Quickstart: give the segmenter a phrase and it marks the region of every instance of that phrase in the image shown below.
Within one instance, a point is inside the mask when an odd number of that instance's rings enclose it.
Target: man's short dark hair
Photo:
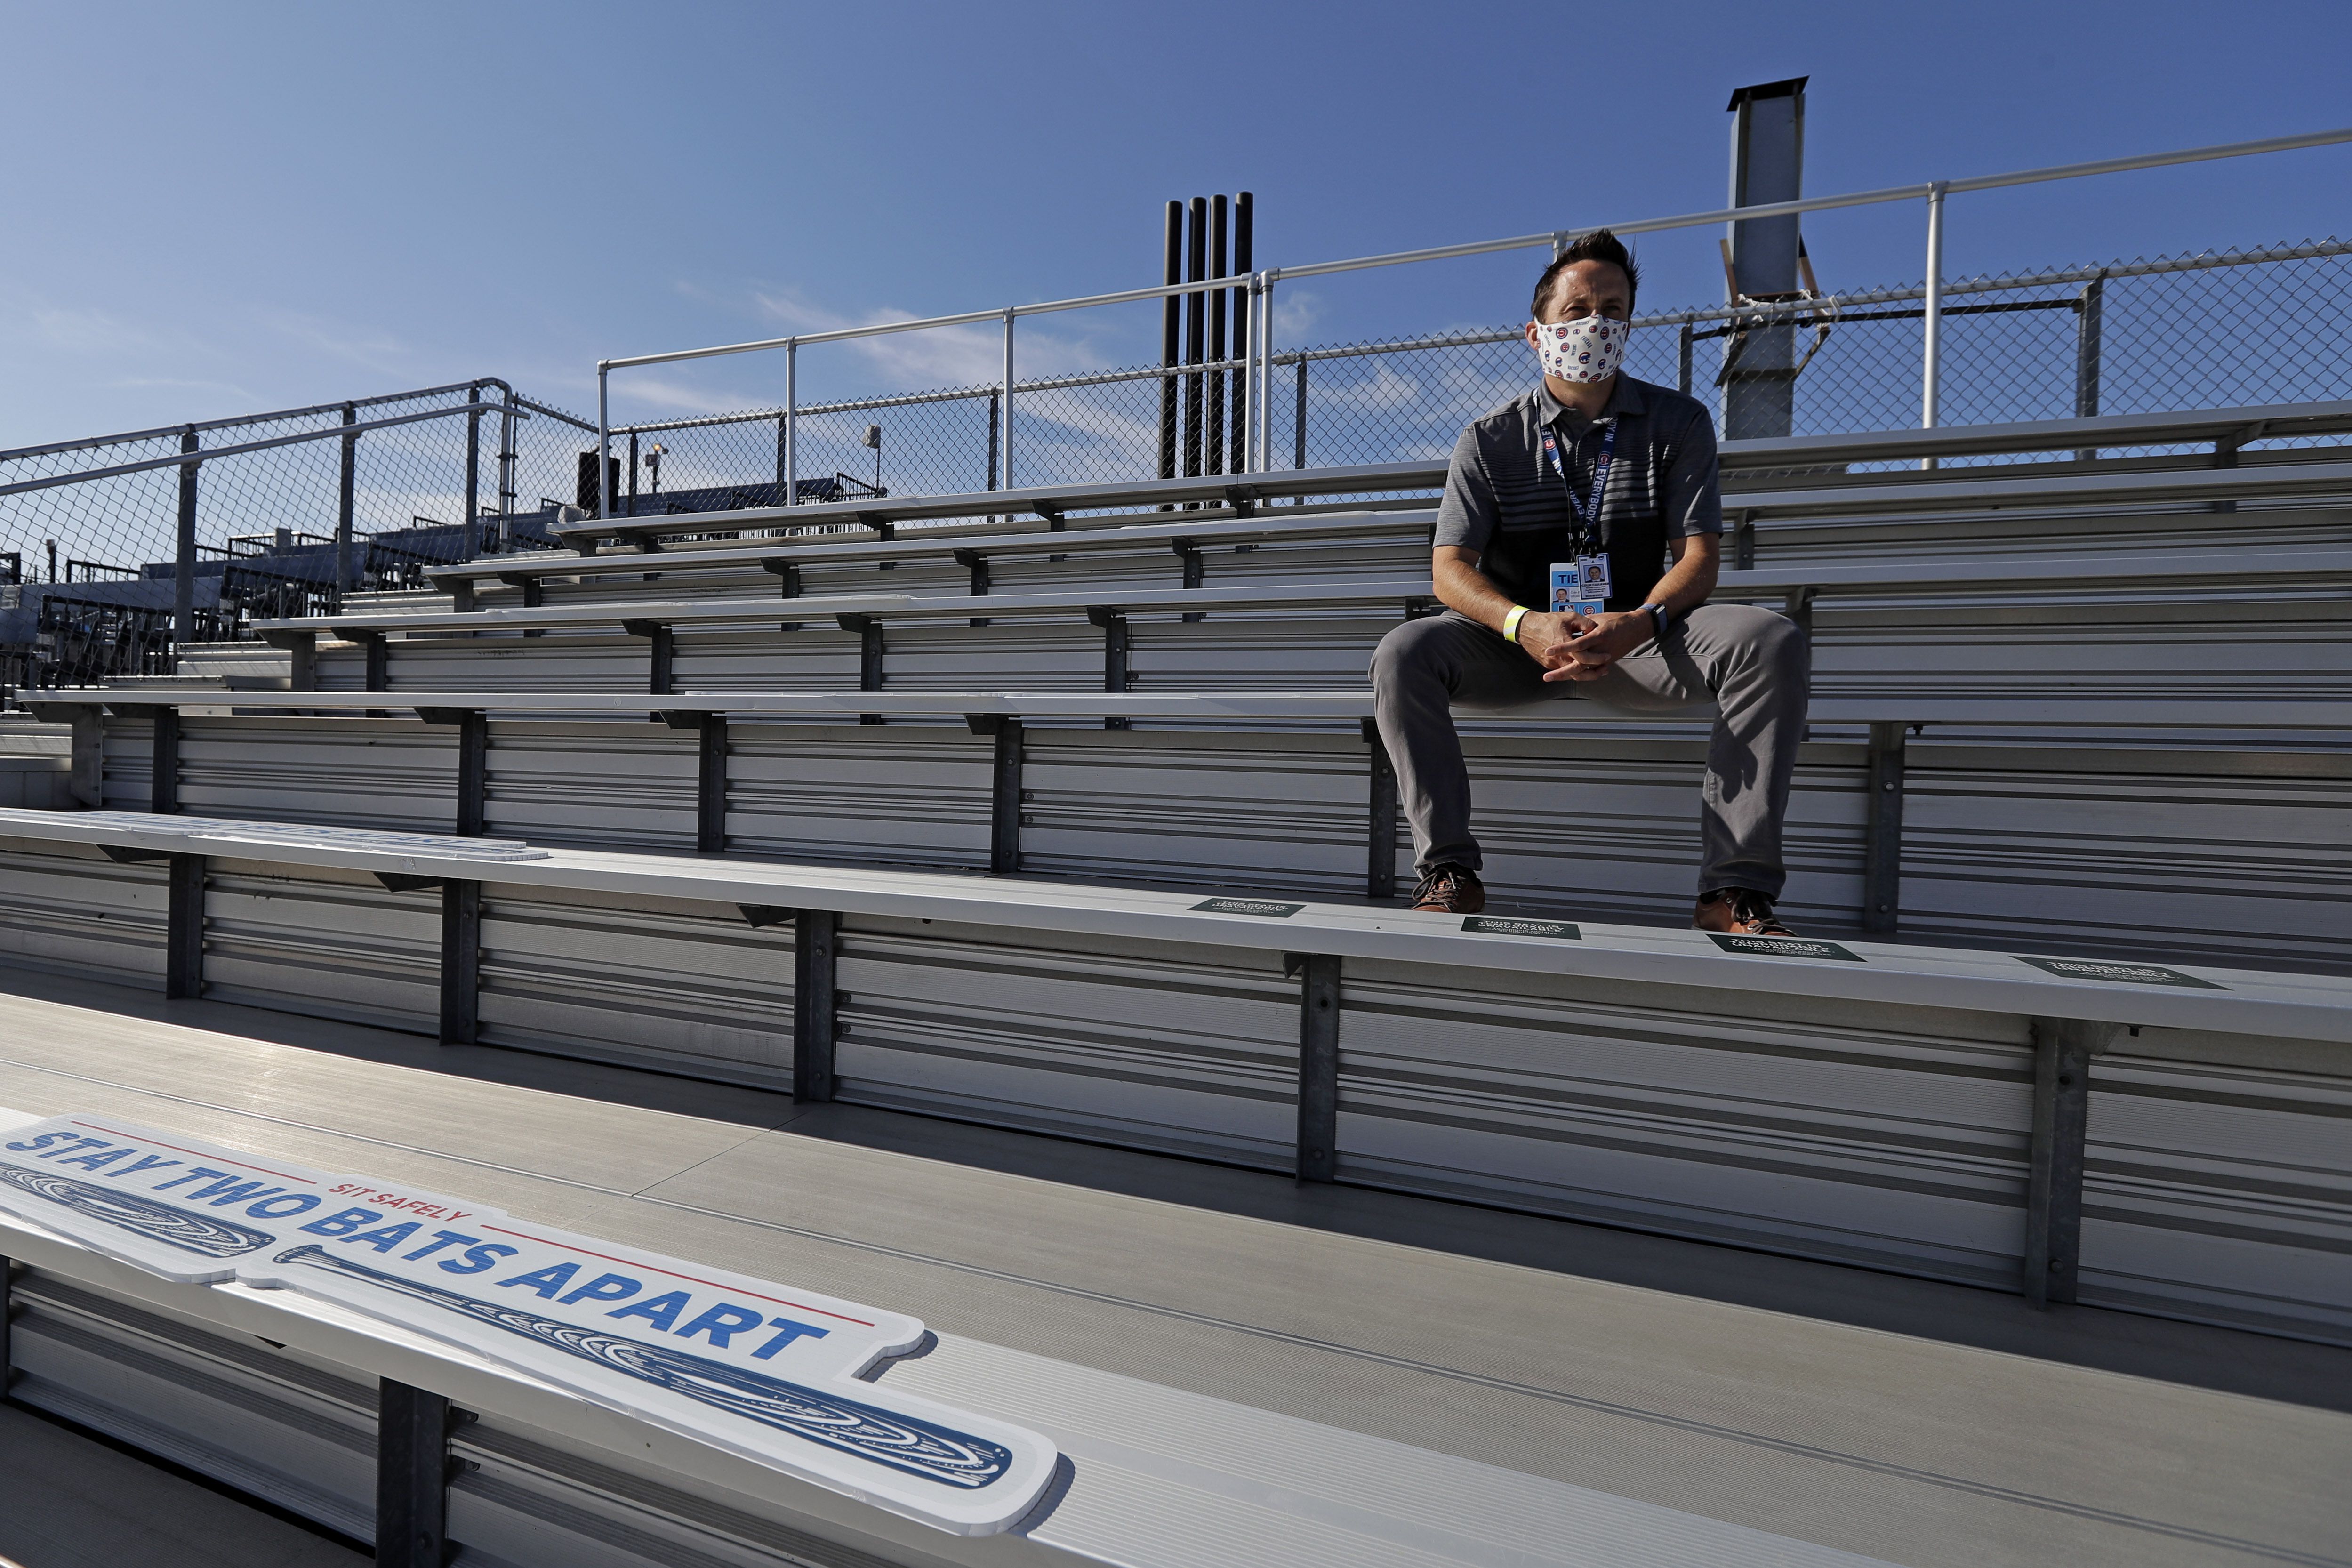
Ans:
[[[1544,271],[1538,281],[1533,297],[1530,320],[1543,321],[1546,305],[1560,272],[1580,261],[1602,261],[1619,268],[1627,278],[1629,310],[1638,291],[1639,269],[1630,250],[1612,232],[1603,229],[1579,236]]]

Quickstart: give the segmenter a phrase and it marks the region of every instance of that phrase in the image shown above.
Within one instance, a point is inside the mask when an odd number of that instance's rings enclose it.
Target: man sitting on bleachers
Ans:
[[[1415,909],[1468,914],[1485,908],[1467,770],[1449,704],[1491,707],[1577,695],[1621,709],[1663,712],[1717,704],[1701,803],[1702,854],[1695,927],[1746,934],[1789,934],[1773,911],[1785,881],[1781,825],[1808,704],[1808,660],[1802,636],[1788,619],[1760,608],[1706,604],[1717,578],[1722,525],[1715,437],[1707,409],[1691,396],[1621,374],[1639,273],[1623,243],[1603,230],[1580,238],[1540,275],[1526,334],[1545,372],[1539,385],[1467,426],[1456,445],[1435,530],[1432,574],[1444,613],[1403,624],[1383,638],[1372,663],[1381,731],[1399,779],[1417,851]],[[1552,612],[1561,588],[1569,589],[1567,613]]]

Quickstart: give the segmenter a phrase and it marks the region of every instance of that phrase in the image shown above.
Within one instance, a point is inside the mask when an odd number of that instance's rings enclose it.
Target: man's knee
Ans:
[[[1779,674],[1803,675],[1810,668],[1808,639],[1802,630],[1787,616],[1756,606],[1724,606],[1731,624],[1727,628],[1735,646],[1745,647],[1757,667]]]
[[[1442,679],[1445,658],[1445,629],[1439,617],[1430,616],[1403,622],[1387,633],[1376,648],[1370,668],[1375,691],[1386,690],[1419,679]]]

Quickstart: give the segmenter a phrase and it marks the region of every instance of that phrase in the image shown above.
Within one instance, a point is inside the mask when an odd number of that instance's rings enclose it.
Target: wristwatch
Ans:
[[[1641,608],[1653,614],[1656,637],[1663,637],[1668,628],[1669,617],[1667,610],[1662,604],[1653,602],[1643,605]]]

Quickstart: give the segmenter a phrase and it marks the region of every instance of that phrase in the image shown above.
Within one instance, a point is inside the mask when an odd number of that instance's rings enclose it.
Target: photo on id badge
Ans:
[[[1611,590],[1609,561],[1605,555],[1580,556],[1571,563],[1552,563],[1549,571],[1554,613],[1593,616],[1602,613]]]

